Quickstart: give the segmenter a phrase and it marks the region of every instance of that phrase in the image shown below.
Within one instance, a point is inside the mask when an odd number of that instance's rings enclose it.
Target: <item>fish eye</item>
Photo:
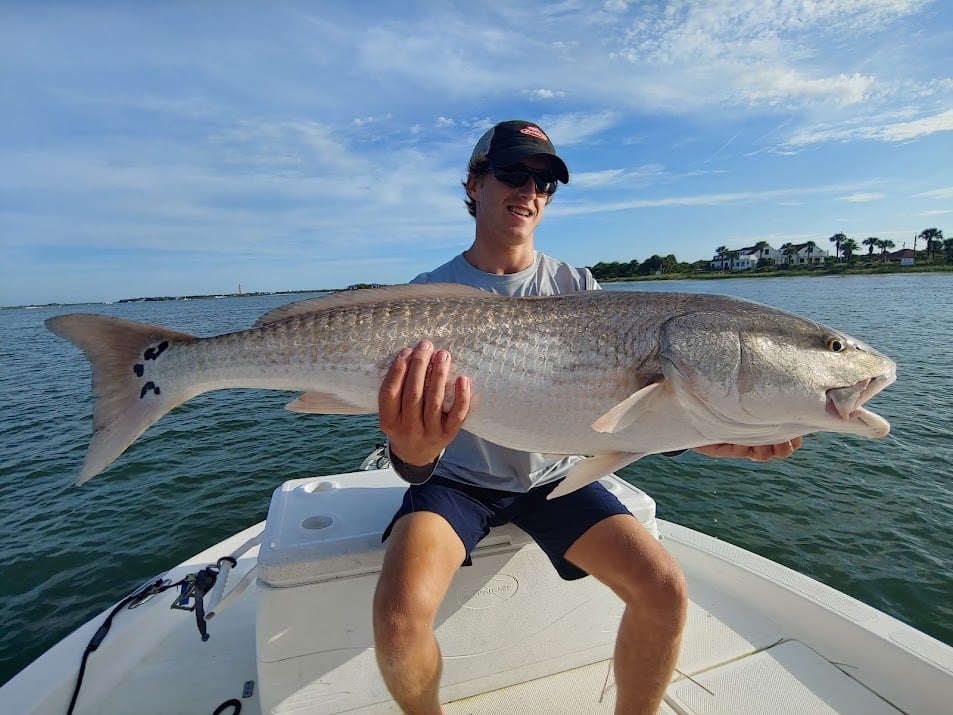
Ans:
[[[837,353],[845,351],[847,347],[846,341],[836,336],[832,336],[827,339],[826,346],[829,351]]]

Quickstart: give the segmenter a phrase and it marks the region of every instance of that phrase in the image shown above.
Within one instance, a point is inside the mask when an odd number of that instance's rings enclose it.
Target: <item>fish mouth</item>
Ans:
[[[825,411],[834,418],[846,422],[860,422],[869,429],[863,431],[873,437],[883,437],[890,433],[890,424],[882,417],[864,408],[864,404],[882,390],[894,382],[896,378],[895,372],[892,371],[876,377],[863,379],[852,385],[826,390],[826,404]]]

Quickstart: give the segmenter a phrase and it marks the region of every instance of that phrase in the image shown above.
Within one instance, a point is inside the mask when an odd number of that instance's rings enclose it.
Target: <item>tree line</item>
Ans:
[[[923,230],[914,236],[913,250],[915,258],[917,254],[917,240],[924,241],[925,249],[921,254],[922,258],[931,261],[936,261],[938,251],[943,262],[948,263],[953,263],[953,239],[944,239],[942,230],[934,227]],[[835,260],[840,260],[842,256],[846,262],[850,263],[852,258],[860,251],[856,239],[846,236],[842,231],[831,236],[828,240],[835,245]],[[868,247],[868,257],[872,257],[875,250],[878,250],[881,260],[885,260],[886,252],[896,247],[895,242],[872,236],[862,240],[861,244]]]
[[[639,276],[655,275],[703,270],[708,265],[709,261],[697,261],[691,264],[679,261],[672,253],[664,257],[656,254],[641,262],[636,259],[625,262],[601,262],[589,267],[595,277],[602,280]]]
[[[700,260],[689,263],[678,260],[674,254],[663,256],[656,254],[642,262],[638,260],[601,262],[589,267],[597,280],[604,280],[675,273],[701,272],[711,270],[711,260]],[[888,252],[897,247],[893,240],[870,236],[860,242],[839,231],[828,238],[829,242],[834,244],[834,255],[827,258],[827,262],[855,264],[857,259],[886,261]],[[928,228],[915,235],[913,249],[916,260],[953,265],[953,239],[944,239],[943,231],[937,228]],[[813,241],[808,241],[803,244],[786,243],[777,250],[790,260],[777,266],[772,258],[763,258],[758,261],[758,268],[789,268],[791,258],[803,247],[809,255],[819,246]],[[719,246],[714,252],[724,266],[741,252],[730,250],[725,246]],[[761,240],[752,247],[757,250],[767,248],[770,244]],[[918,240],[923,242],[924,250],[917,251]],[[861,246],[868,248],[866,254],[862,253]]]

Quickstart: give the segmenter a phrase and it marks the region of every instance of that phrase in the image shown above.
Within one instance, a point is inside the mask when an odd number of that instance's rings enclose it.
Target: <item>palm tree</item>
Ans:
[[[847,236],[844,233],[840,232],[829,237],[829,241],[835,244],[835,261],[839,258],[841,246],[842,243],[847,240]]]
[[[868,246],[869,250],[867,255],[871,258],[875,247],[879,246],[880,239],[877,237],[868,237],[862,241],[862,245]]]
[[[895,243],[891,240],[887,239],[878,239],[878,244],[877,244],[880,249],[881,261],[885,262],[886,258],[886,254],[887,250],[895,247]]]
[[[840,248],[843,252],[845,262],[850,263],[854,253],[858,250],[859,247],[856,241],[852,238],[847,238],[840,243]]]
[[[723,245],[716,248],[716,257],[720,262],[720,266],[723,271],[725,268],[725,257],[728,251],[726,246]]]
[[[733,265],[735,261],[740,255],[740,251],[736,250],[728,251],[726,255],[729,263],[729,265]]]
[[[761,240],[757,242],[753,247],[758,253],[759,258],[763,257],[763,255],[770,247],[769,242]]]
[[[785,264],[789,266],[791,263],[791,258],[798,252],[793,243],[787,242],[780,247],[779,251],[786,259]]]
[[[813,263],[813,259],[812,255],[817,245],[814,241],[808,241],[805,245],[806,250],[808,254],[808,264],[810,268]]]
[[[930,256],[931,260],[935,257],[935,249],[940,245],[942,245],[943,239],[942,231],[936,228],[928,228],[918,234],[918,238],[922,239],[926,242],[928,255]]]

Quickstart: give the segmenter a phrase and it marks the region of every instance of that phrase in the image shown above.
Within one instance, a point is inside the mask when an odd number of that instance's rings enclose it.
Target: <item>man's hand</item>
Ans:
[[[696,447],[693,451],[712,457],[746,458],[758,462],[766,462],[776,458],[787,458],[802,446],[803,437],[796,437],[791,440],[774,445],[752,446],[722,443]]]
[[[382,383],[378,398],[380,429],[389,438],[391,452],[408,465],[421,466],[432,464],[458,433],[470,407],[471,386],[467,377],[458,377],[454,382],[454,403],[449,413],[443,413],[446,386],[451,364],[450,354],[444,350],[434,351],[434,346],[428,341],[422,341],[413,349],[405,348],[394,359]]]

